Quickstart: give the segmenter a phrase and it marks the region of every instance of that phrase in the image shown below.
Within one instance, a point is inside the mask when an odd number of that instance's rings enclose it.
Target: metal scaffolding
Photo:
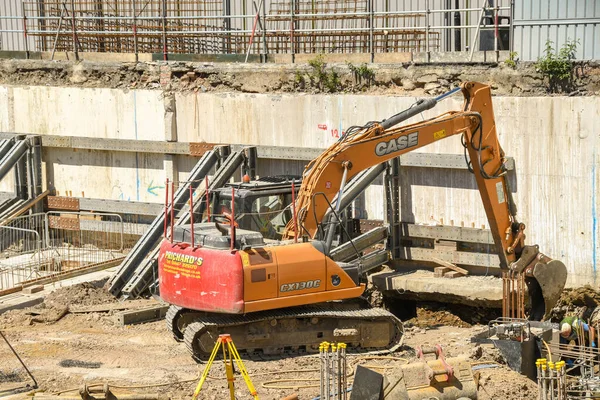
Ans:
[[[258,1],[202,0],[29,0],[23,2],[22,18],[24,29],[13,31],[23,33],[26,43],[33,43],[33,47],[25,50],[67,52],[162,53],[165,57],[169,54],[273,54],[431,52],[442,50],[442,38],[454,29],[479,29],[479,25],[442,25],[437,21],[449,11],[435,8],[434,0],[424,1],[420,10],[395,10],[377,0],[262,0]],[[490,15],[510,14],[512,8],[495,5],[458,10],[466,15],[470,13]],[[496,27],[509,28],[508,24],[498,25],[496,17]]]

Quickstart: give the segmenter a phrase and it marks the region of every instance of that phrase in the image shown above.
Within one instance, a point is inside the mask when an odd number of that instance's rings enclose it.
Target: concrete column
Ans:
[[[165,136],[165,141],[177,141],[177,131],[176,108],[176,102],[174,93],[169,95],[165,95],[164,100],[164,104]]]
[[[165,174],[165,179],[169,179],[169,181],[176,182],[178,181],[178,173],[176,155],[172,154],[165,154],[164,157],[164,162],[163,162]]]

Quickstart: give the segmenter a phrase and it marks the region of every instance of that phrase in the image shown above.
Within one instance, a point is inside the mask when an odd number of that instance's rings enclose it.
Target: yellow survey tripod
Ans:
[[[221,334],[217,340],[217,341],[199,382],[193,395],[192,400],[196,400],[205,381],[208,376],[211,367],[219,348],[222,348],[226,373],[230,394],[230,400],[235,400],[233,368],[233,361],[234,359],[242,376],[251,394],[255,400],[259,400],[258,395],[250,379],[247,371],[233,342],[229,334]]]

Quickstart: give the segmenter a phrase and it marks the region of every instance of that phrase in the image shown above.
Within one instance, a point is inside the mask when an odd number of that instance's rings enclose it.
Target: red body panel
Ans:
[[[244,309],[244,299],[243,286],[244,278],[241,258],[238,252],[234,252],[202,248],[193,249],[187,244],[173,244],[167,241],[163,241],[159,255],[158,266],[159,272],[160,294],[163,299],[169,303],[191,309],[212,312],[231,313],[235,314],[242,313]]]

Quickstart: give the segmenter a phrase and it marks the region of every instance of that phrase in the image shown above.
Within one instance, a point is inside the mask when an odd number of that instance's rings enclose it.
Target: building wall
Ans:
[[[521,221],[527,225],[527,242],[539,244],[542,251],[565,262],[569,270],[571,283],[595,282],[598,257],[598,165],[600,97],[557,97],[494,97],[494,106],[499,137],[506,154],[516,159],[516,174],[513,187]],[[347,126],[385,118],[408,107],[415,101],[415,97],[359,95],[282,95],[223,93],[175,94],[178,140],[297,147],[328,147]],[[160,91],[45,87],[0,87],[0,130],[10,132],[148,140],[165,140],[171,137],[165,122],[164,99]],[[62,194],[98,198],[138,200],[160,203],[164,197],[166,157],[160,154],[150,154],[45,148],[44,165],[47,181]],[[488,223],[472,176],[464,170],[443,170],[424,168],[407,168],[403,184],[402,213],[404,219],[420,223],[442,222],[449,224],[480,227]],[[365,195],[365,216],[374,219],[383,218],[382,186],[374,184]],[[259,175],[299,173],[305,163],[262,160],[259,165]],[[425,152],[463,154],[459,138],[455,136],[419,150]],[[461,99],[454,97],[415,119],[432,117],[445,111],[460,109]],[[179,180],[184,181],[195,160],[187,156],[176,156]],[[0,190],[12,190],[11,182],[2,182]]]
[[[520,60],[536,60],[544,54],[545,45],[547,40],[552,40],[554,49],[558,49],[568,41],[579,40],[576,54],[576,58],[582,60],[596,60],[600,58],[600,3],[596,0],[579,0],[575,1],[553,0],[526,0],[515,2],[514,29],[514,51],[518,52]]]

